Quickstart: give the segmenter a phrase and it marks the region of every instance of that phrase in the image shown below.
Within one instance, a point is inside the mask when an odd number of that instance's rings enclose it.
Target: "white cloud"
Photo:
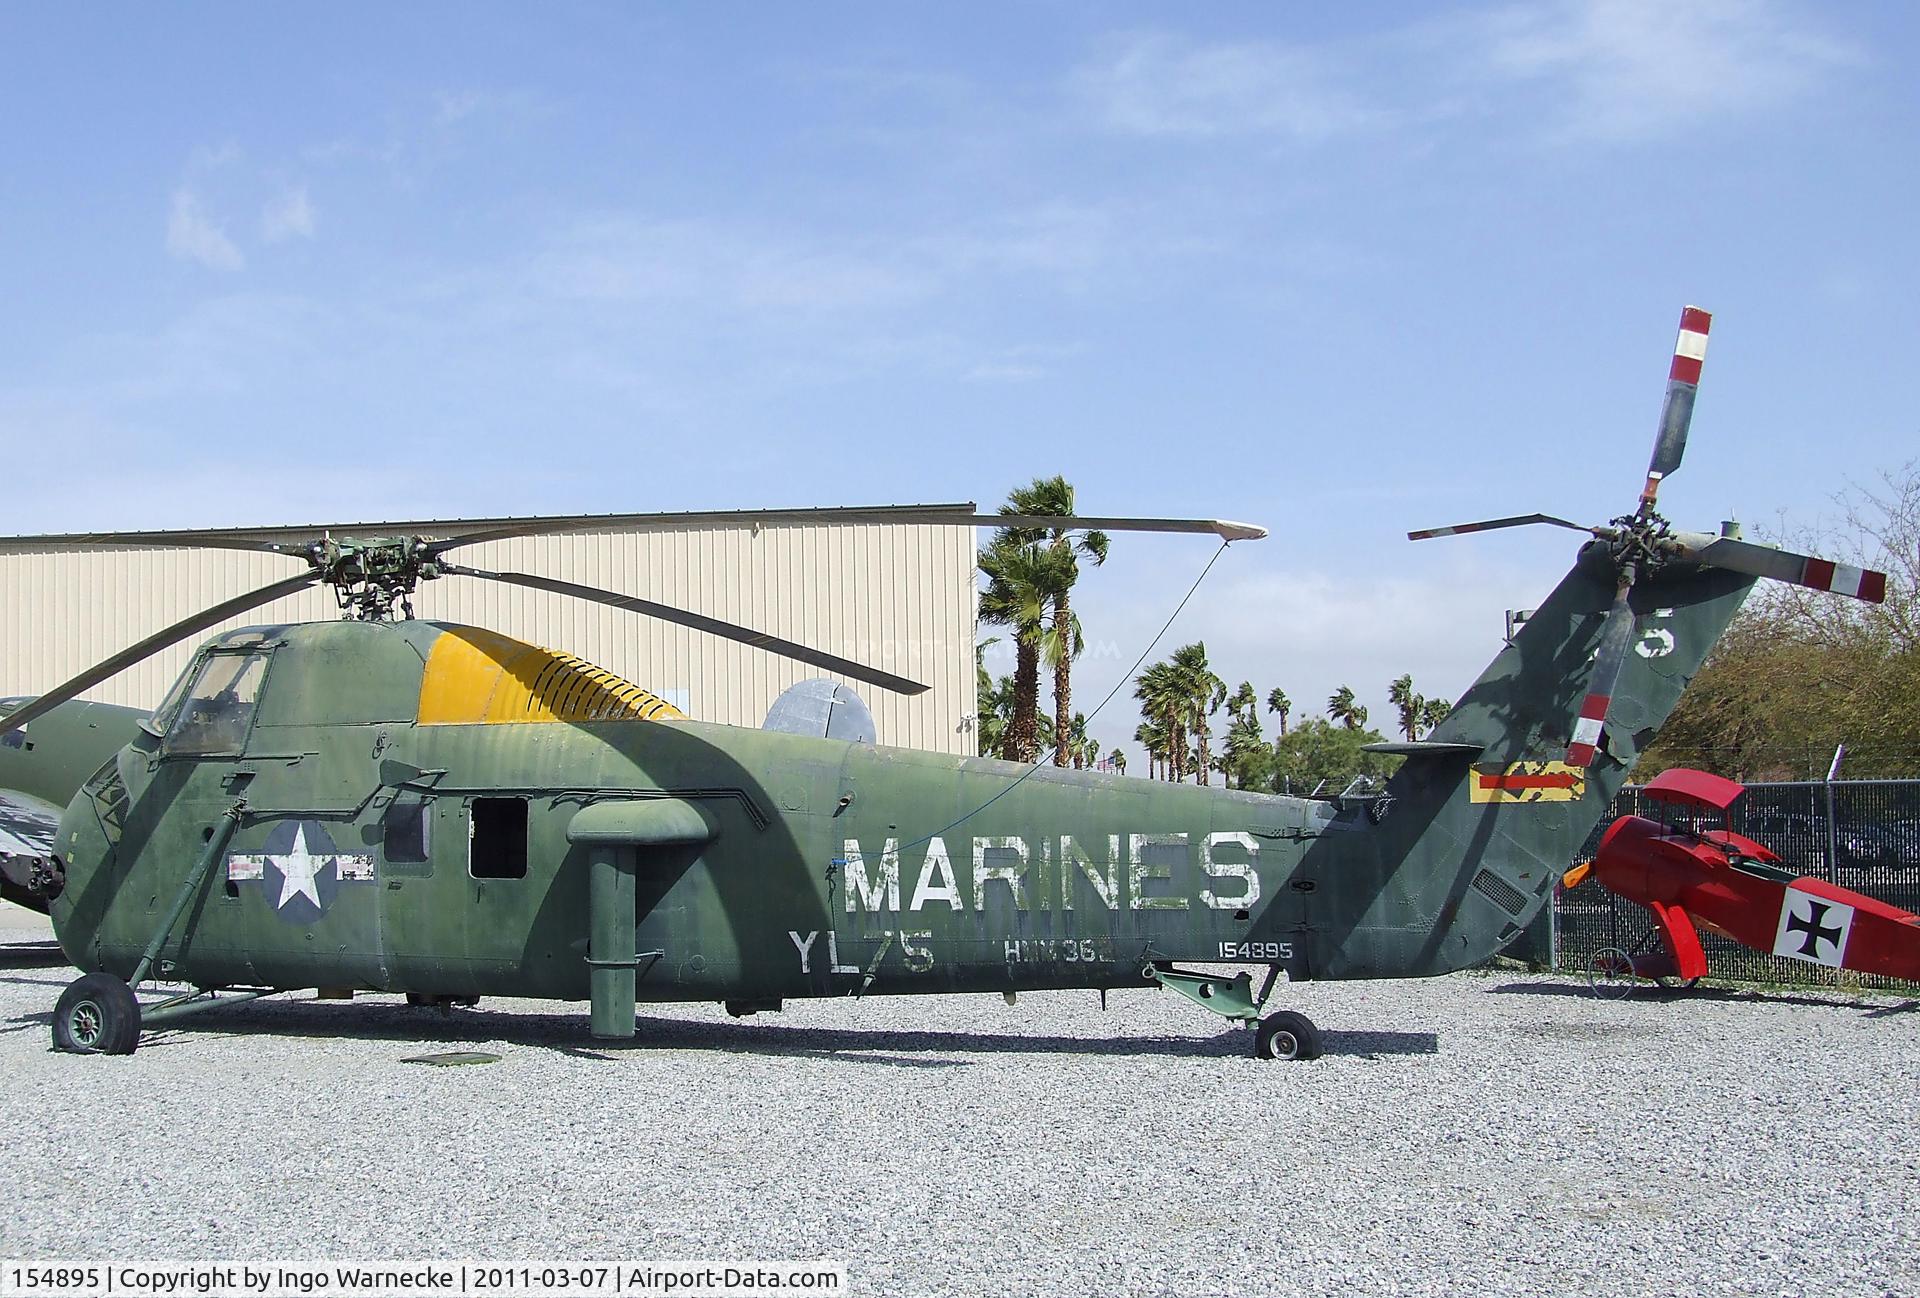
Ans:
[[[294,238],[310,238],[314,235],[316,221],[315,214],[306,185],[301,185],[284,191],[267,202],[261,211],[261,236],[267,243],[275,243]]]
[[[173,192],[166,238],[167,251],[177,259],[196,262],[213,269],[228,271],[240,270],[246,262],[243,254],[221,226],[204,209],[199,198],[192,190],[182,187]]]
[[[1336,60],[1324,49],[1264,42],[1201,44],[1170,35],[1142,33],[1115,39],[1099,64],[1082,69],[1075,77],[1076,87],[1108,125],[1134,135],[1201,137],[1257,134],[1313,142],[1376,124],[1382,114],[1339,83],[1346,79]]]
[[[1566,0],[1550,6],[1516,7],[1496,14],[1484,25],[1485,65],[1498,76],[1557,84],[1559,108],[1553,115],[1559,134],[1611,139],[1683,134],[1707,117],[1766,109],[1803,95],[1831,71],[1863,61],[1862,52],[1797,20],[1789,9],[1770,0],[1690,0],[1682,5],[1663,0]]]
[[[1506,118],[1525,134],[1628,141],[1685,134],[1707,118],[1750,114],[1804,97],[1836,70],[1865,62],[1863,50],[1828,34],[1785,0],[1548,0],[1411,23],[1336,45],[1249,41],[1205,43],[1162,32],[1113,37],[1069,85],[1106,129],[1132,135],[1187,138],[1264,139],[1309,144],[1392,128]],[[1543,91],[1544,102],[1514,92]]]

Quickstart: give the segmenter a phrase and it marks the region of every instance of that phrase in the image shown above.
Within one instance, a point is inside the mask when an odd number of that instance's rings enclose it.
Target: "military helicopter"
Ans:
[[[916,683],[847,659],[642,599],[552,578],[459,567],[450,552],[503,534],[625,526],[627,517],[536,522],[451,537],[319,538],[298,546],[206,533],[135,533],[65,539],[116,545],[235,544],[286,552],[306,569],[166,628],[0,718],[0,776],[17,824],[38,823],[42,845],[13,888],[46,906],[65,955],[84,972],[58,999],[52,1037],[66,1051],[131,1053],[143,1028],[284,990],[386,992],[446,1006],[490,995],[587,1000],[592,1037],[632,1038],[637,1002],[717,1000],[740,1016],[819,996],[1165,987],[1248,1027],[1261,1058],[1312,1058],[1322,1049],[1318,1027],[1294,1010],[1264,1011],[1277,981],[1431,976],[1485,961],[1535,914],[1759,576],[1879,598],[1884,577],[1722,536],[1673,530],[1653,506],[1683,453],[1709,318],[1687,309],[1645,487],[1636,510],[1599,527],[1536,514],[1411,534],[1413,539],[1537,522],[1590,532],[1567,575],[1426,740],[1374,746],[1406,759],[1378,795],[1322,802],[904,750],[837,738],[704,724],[586,662],[481,629],[413,619],[409,599],[421,582],[459,575],[551,590],[728,635],[881,689],[914,691]],[[320,582],[337,590],[345,620],[229,631],[208,641],[150,716],[72,701],[115,671],[281,595]],[[986,516],[975,525],[1188,531],[1254,540],[1263,529],[1223,521]],[[1192,967],[1219,962],[1266,967],[1263,982]],[[134,992],[152,976],[187,989],[143,1004]],[[739,525],[806,525],[778,512],[727,516]]]

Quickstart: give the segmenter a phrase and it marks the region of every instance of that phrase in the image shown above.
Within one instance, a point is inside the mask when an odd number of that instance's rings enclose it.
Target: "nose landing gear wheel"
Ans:
[[[1269,1060],[1309,1060],[1319,1057],[1322,1052],[1322,1041],[1320,1031],[1305,1015],[1292,1011],[1278,1011],[1261,1020],[1256,1031],[1256,1053],[1259,1058]]]
[[[57,1050],[76,1053],[132,1054],[137,1046],[140,1029],[140,1010],[131,988],[120,979],[102,972],[84,975],[69,985],[58,1000],[53,1021],[53,1044]]]

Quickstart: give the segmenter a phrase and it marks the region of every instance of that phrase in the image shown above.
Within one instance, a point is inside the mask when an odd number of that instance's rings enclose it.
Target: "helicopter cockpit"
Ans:
[[[236,753],[243,749],[264,682],[271,651],[262,632],[240,633],[206,649],[180,677],[146,725],[163,739],[163,751],[170,755],[210,755]]]

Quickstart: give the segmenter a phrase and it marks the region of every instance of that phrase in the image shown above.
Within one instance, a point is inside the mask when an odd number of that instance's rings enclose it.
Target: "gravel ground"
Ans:
[[[583,1005],[496,1001],[449,1017],[388,998],[263,1001],[148,1037],[132,1058],[68,1057],[49,1051],[48,1014],[70,970],[11,961],[0,969],[0,1065],[6,1079],[0,1256],[50,1259],[844,1259],[856,1294],[1920,1294],[1920,1001],[1724,991],[1601,1002],[1567,979],[1492,974],[1423,981],[1282,986],[1274,1002],[1304,1010],[1326,1031],[1329,1057],[1296,1065],[1255,1061],[1250,1041],[1171,992],[1116,992],[1104,1014],[1094,993],[813,1002],[739,1022],[706,1005],[645,1010],[633,1047],[591,1043]],[[494,1065],[432,1069],[400,1062],[421,1050],[497,1052]],[[7,907],[0,940],[35,937],[34,918]]]

